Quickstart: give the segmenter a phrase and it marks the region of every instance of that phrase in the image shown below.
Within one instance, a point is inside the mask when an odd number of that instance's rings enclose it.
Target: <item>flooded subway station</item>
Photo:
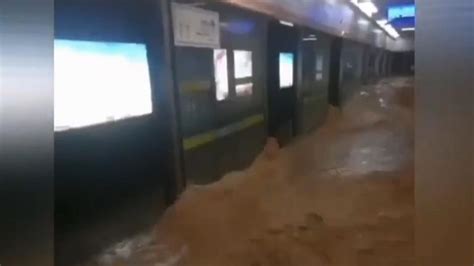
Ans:
[[[413,112],[414,108],[413,31],[402,31],[386,11],[368,15],[357,1],[296,0],[297,5],[275,1],[247,1],[135,0],[56,0],[55,5],[54,61],[55,73],[55,134],[55,264],[62,266],[296,266],[371,266],[414,265]],[[393,8],[373,2],[382,9]]]
[[[331,108],[323,126],[314,132],[298,139],[286,147],[280,148],[274,139],[269,139],[263,151],[248,168],[226,174],[220,181],[207,185],[190,185],[175,204],[168,209],[153,230],[125,240],[109,248],[87,265],[141,265],[145,266],[200,265],[214,266],[223,265],[299,266],[330,265],[414,265],[413,130],[413,78],[393,78],[382,80],[375,85],[360,87],[358,92],[341,109]]]

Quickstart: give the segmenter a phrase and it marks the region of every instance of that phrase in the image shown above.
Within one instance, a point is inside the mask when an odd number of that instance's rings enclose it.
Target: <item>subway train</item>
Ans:
[[[277,138],[281,145],[287,145],[295,138],[313,131],[323,123],[330,106],[340,107],[359,86],[372,83],[383,77],[413,74],[414,52],[396,52],[373,41],[364,42],[347,37],[345,32],[337,34],[324,28],[318,29],[260,10],[252,10],[228,1],[209,1],[205,2],[136,0],[132,2],[123,0],[57,0],[55,4],[55,209],[56,265],[72,265],[74,259],[80,260],[124,236],[155,224],[164,209],[175,200],[187,184],[208,184],[217,180],[225,173],[248,166],[261,150],[269,136]],[[179,12],[193,14],[202,12],[210,18],[195,27],[208,36],[194,36],[202,42],[190,43],[188,34],[194,34],[191,14],[188,22],[179,23]]]

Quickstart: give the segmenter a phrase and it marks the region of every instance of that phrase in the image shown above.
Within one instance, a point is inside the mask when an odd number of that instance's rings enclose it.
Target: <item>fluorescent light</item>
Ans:
[[[399,33],[397,31],[392,25],[388,24],[386,24],[386,26],[384,28],[389,35],[394,38],[396,38],[400,37]]]
[[[373,4],[375,3],[369,2],[362,2],[364,3],[359,3],[359,7],[361,10],[363,12],[370,17],[372,17],[372,15],[378,12],[378,8]]]
[[[350,0],[350,2],[354,5],[360,10],[368,16],[372,18],[373,14],[378,13],[378,11],[379,11],[377,7],[372,1],[368,0],[369,1],[360,2],[357,0]]]
[[[398,38],[400,36],[398,32],[392,27],[388,27],[386,28],[385,29],[385,30],[390,36],[394,38]]]
[[[405,31],[415,31],[415,28],[413,27],[406,27],[408,28],[403,28],[400,30]]]
[[[279,20],[280,24],[285,25],[291,27],[295,26],[294,25],[293,23],[286,21],[280,20],[280,22]]]
[[[388,20],[384,19],[379,19],[381,20],[377,20],[376,23],[382,27],[386,27],[385,26],[388,22]]]
[[[398,32],[396,30],[392,25],[388,23],[388,20],[384,19],[381,19],[376,21],[376,23],[386,31],[390,36],[394,38],[398,38],[400,36]]]
[[[315,34],[310,34],[306,37],[302,37],[304,38],[301,40],[306,41],[316,41],[318,40]]]
[[[359,25],[368,25],[369,23],[369,21],[365,19],[359,19],[358,22]]]

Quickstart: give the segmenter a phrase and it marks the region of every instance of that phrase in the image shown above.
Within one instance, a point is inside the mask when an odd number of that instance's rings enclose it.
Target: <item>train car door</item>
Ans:
[[[331,43],[330,60],[330,74],[329,81],[328,102],[333,106],[340,106],[340,97],[341,65],[342,42],[342,38],[338,37],[333,39]]]
[[[268,132],[270,136],[276,137],[281,145],[288,143],[294,135],[296,131],[296,68],[298,37],[297,29],[290,24],[277,21],[273,21],[269,23],[267,53],[267,67],[268,127]]]

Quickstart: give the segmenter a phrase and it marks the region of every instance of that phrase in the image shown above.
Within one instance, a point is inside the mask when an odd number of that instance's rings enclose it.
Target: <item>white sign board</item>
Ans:
[[[220,48],[220,36],[219,13],[180,4],[173,3],[172,7],[173,19],[174,37],[176,46],[186,46],[212,48]]]

